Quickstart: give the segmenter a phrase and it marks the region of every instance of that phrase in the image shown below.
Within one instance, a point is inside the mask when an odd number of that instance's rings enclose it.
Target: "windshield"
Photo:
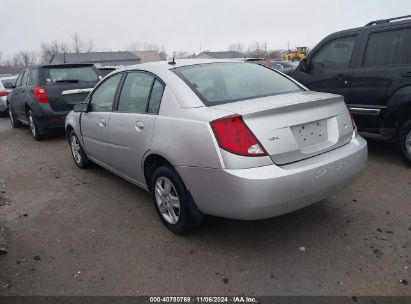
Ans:
[[[212,64],[206,64],[189,66],[177,68],[173,70],[179,77],[187,83],[190,87],[199,97],[205,105],[210,106],[243,100],[301,91],[303,90],[296,84],[290,80],[276,72],[266,67],[252,63],[214,63]]]
[[[66,67],[48,68],[49,74],[49,78],[52,83],[68,83],[89,82],[94,82],[98,81],[98,76],[92,67],[88,66],[83,67]]]

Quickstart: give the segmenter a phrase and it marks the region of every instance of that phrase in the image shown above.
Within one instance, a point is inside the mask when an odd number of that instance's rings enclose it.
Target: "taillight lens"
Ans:
[[[37,86],[39,87],[35,87],[33,91],[36,98],[37,102],[42,103],[48,103],[49,101],[46,89],[43,87],[41,87]]]
[[[215,120],[210,123],[219,145],[223,149],[229,152],[240,155],[253,157],[260,156],[267,156],[268,154],[258,140],[244,122],[240,115],[235,115]]]
[[[11,92],[4,91],[0,91],[0,97],[8,96],[10,93]]]

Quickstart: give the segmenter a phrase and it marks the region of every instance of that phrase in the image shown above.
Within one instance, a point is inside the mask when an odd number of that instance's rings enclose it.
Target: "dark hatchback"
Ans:
[[[360,131],[375,133],[391,139],[396,139],[398,145],[407,161],[411,164],[411,15],[402,17],[373,21],[363,27],[335,33],[328,36],[315,47],[305,59],[301,61],[298,68],[290,73],[292,77],[312,90],[327,92],[343,95],[348,106],[351,110]]]
[[[49,133],[49,130],[53,128],[64,128],[66,114],[72,110],[73,106],[84,101],[89,93],[101,78],[99,71],[91,64],[60,64],[58,65],[41,65],[29,67],[23,70],[18,77],[13,92],[8,95],[8,105],[10,120],[13,127],[18,127],[22,125],[29,125],[34,139],[39,140]]]

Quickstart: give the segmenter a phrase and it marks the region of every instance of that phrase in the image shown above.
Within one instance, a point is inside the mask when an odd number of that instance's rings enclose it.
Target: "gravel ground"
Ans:
[[[157,217],[149,194],[99,167],[80,171],[73,163],[64,135],[58,134],[42,142],[34,142],[26,128],[12,129],[7,118],[0,118],[0,247],[8,251],[0,257],[0,295],[233,295],[242,293],[252,295],[411,295],[411,170],[403,161],[393,144],[369,138],[369,161],[365,174],[357,183],[328,199],[296,212],[269,220],[253,222],[236,221],[210,217],[201,229],[185,237],[174,236],[164,228]]]

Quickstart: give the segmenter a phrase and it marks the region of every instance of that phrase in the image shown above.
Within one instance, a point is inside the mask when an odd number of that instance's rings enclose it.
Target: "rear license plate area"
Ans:
[[[312,122],[303,124],[291,127],[291,129],[298,144],[300,148],[304,148],[314,146],[322,143],[328,140],[327,124],[327,120],[320,120]]]

